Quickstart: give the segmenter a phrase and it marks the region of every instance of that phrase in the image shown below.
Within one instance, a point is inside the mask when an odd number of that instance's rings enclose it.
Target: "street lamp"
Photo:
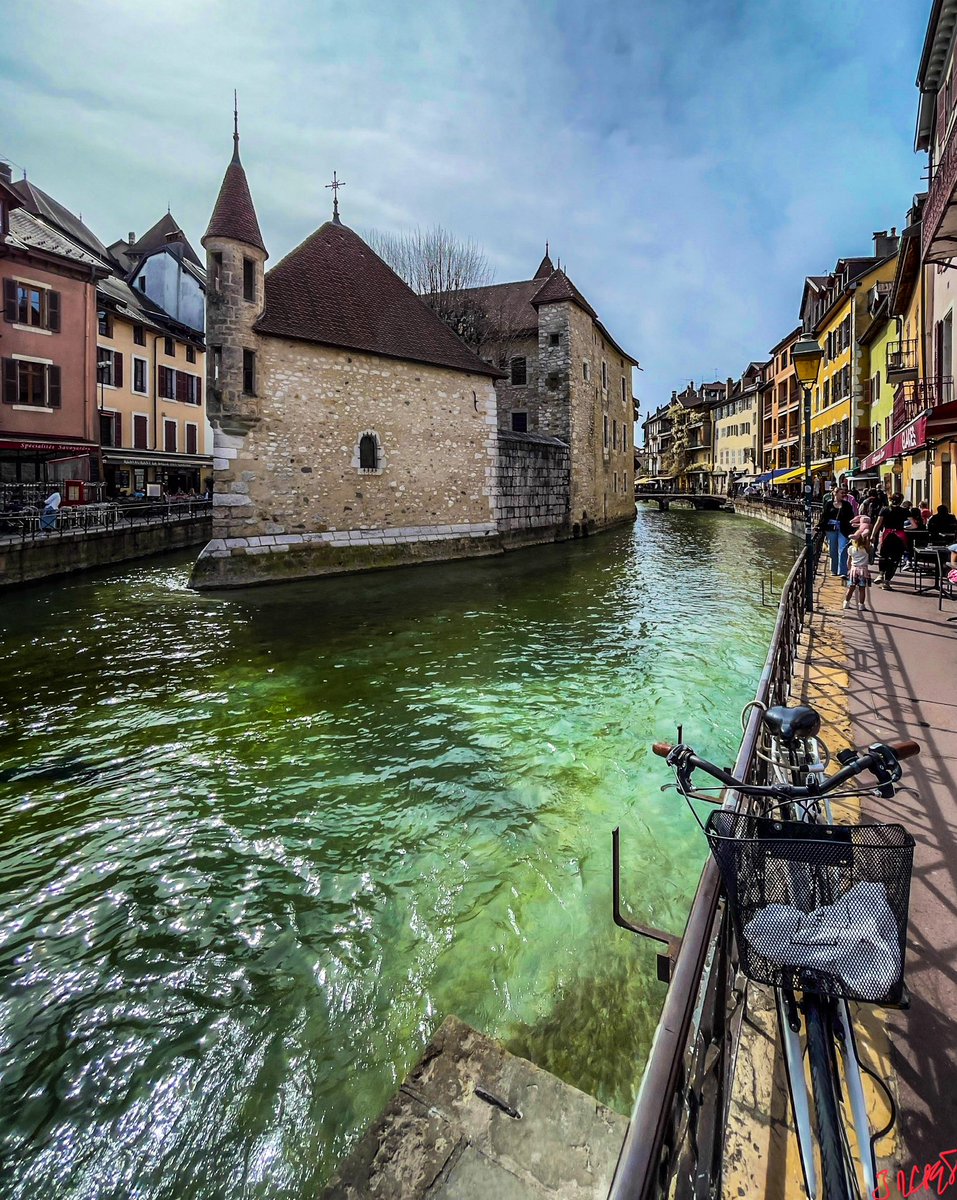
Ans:
[[[813,544],[811,494],[811,389],[817,379],[823,352],[817,340],[806,334],[792,348],[791,357],[798,380],[803,390],[804,503],[806,571],[805,592],[806,611],[809,615],[813,610]]]
[[[835,458],[839,454],[841,447],[839,441],[833,441],[828,445],[828,450],[831,460],[831,469],[832,487],[836,485],[836,479],[834,467]]]

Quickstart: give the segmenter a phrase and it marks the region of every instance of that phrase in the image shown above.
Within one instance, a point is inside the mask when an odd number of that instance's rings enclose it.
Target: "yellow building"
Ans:
[[[173,322],[155,305],[115,276],[101,281],[98,287],[97,398],[101,447],[108,495],[141,493],[154,496],[202,493],[213,470],[208,443],[205,398],[205,347],[200,333]]]
[[[912,210],[909,223],[902,233],[894,278],[886,298],[886,323],[882,329],[871,328],[866,339],[869,348],[871,381],[870,450],[862,464],[864,470],[876,479],[889,495],[899,491],[911,498],[920,500],[925,493],[911,497],[909,491],[912,464],[908,455],[902,452],[905,428],[915,417],[924,359],[919,212]],[[926,472],[918,468],[920,483],[926,482]],[[875,320],[884,314],[878,309]]]
[[[819,377],[812,394],[811,440],[812,444],[812,470],[822,482],[833,483],[858,471],[870,449],[869,406],[868,401],[869,355],[858,339],[872,319],[868,312],[868,300],[874,286],[893,281],[896,269],[898,239],[895,231],[875,234],[875,255],[865,258],[840,259],[831,275],[806,279],[802,308],[803,327],[813,333],[824,351]]]

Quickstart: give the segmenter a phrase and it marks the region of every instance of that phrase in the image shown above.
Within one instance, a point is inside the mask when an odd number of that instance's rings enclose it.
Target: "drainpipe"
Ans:
[[[153,415],[152,448],[155,452],[158,448],[157,444],[158,428],[158,363],[157,346],[159,338],[164,335],[154,333],[153,352]]]
[[[860,287],[860,280],[850,284],[851,296],[850,329],[851,351],[851,383],[850,416],[848,446],[848,475],[857,469],[856,444],[856,431],[858,426],[860,385],[859,380],[860,356],[857,338],[857,307],[856,294]]]

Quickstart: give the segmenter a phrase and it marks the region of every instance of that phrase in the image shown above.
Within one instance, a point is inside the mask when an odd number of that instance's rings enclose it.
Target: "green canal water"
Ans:
[[[383,1106],[444,1016],[453,1013],[626,1114],[630,1110],[663,998],[651,948],[611,923],[611,829],[622,825],[624,893],[636,918],[679,932],[706,852],[701,834],[674,794],[659,791],[669,774],[648,748],[682,721],[689,741],[729,762],[740,736],[737,714],[759,678],[775,614],[759,602],[761,573],[783,582],[796,542],[772,528],[728,515],[650,512],[621,532],[488,560],[218,595],[189,592],[186,558],[160,559],[1,596],[0,619],[0,1196],[22,1198],[312,1198],[337,1161]]]

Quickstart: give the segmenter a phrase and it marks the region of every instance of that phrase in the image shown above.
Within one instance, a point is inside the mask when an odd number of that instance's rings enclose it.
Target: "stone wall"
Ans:
[[[210,537],[212,523],[208,515],[185,517],[174,522],[130,526],[126,528],[91,532],[71,531],[30,540],[0,540],[0,586],[28,583],[115,564],[144,557],[203,545]]]
[[[553,320],[551,309],[559,307],[566,310],[569,339],[570,448],[572,465],[571,514],[573,523],[587,523],[592,528],[634,520],[633,411],[631,385],[631,365],[605,337],[593,319],[578,306],[567,302],[557,306],[546,306],[539,310],[543,325]],[[602,388],[602,361],[607,365],[607,388]],[[621,381],[625,378],[626,402],[621,399]],[[589,379],[584,379],[583,364],[587,361]],[[603,432],[606,418],[608,423],[607,445]],[[623,427],[627,427],[627,438],[622,437]]]
[[[805,525],[803,509],[792,509],[766,504],[759,501],[747,501],[737,498],[733,502],[733,512],[762,520],[787,532],[803,537],[805,533]],[[819,512],[815,511],[813,520],[816,526]]]
[[[567,444],[540,434],[499,433],[498,465],[492,480],[493,513],[499,530],[514,537],[523,531],[527,532],[532,540],[552,540],[556,537],[567,536],[570,531],[569,512],[569,456]]]
[[[194,569],[194,586],[226,586],[277,577],[307,576],[422,559],[460,557],[465,548],[482,554],[479,544],[495,532],[490,493],[497,452],[495,390],[490,377],[282,338],[257,338],[258,381],[255,414],[242,431],[230,426],[227,413],[216,435],[213,540]],[[376,440],[377,466],[360,467],[359,444],[366,434]]]

